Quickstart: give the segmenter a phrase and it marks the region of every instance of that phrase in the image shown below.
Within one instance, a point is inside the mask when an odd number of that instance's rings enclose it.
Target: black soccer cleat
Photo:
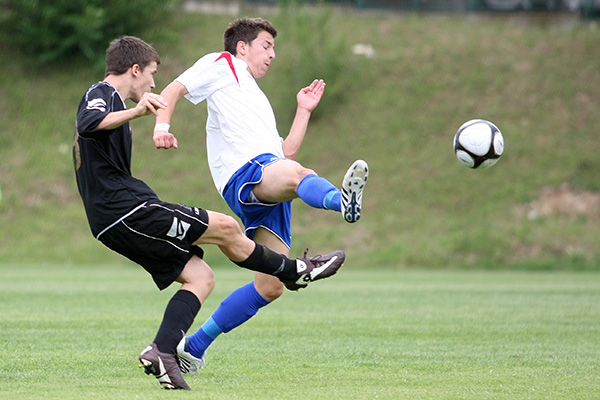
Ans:
[[[173,389],[192,390],[185,381],[180,371],[180,367],[174,354],[164,353],[159,351],[156,344],[152,343],[140,354],[139,358],[140,364],[140,368],[144,368],[145,373],[149,375],[154,375],[161,385],[162,389]]]
[[[345,259],[345,254],[343,251],[339,250],[329,254],[315,256],[310,258],[306,258],[308,249],[304,252],[304,257],[296,259],[297,267],[297,271],[298,275],[295,281],[284,282],[285,287],[289,290],[294,291],[307,287],[308,283],[329,277],[335,274],[342,265]]]

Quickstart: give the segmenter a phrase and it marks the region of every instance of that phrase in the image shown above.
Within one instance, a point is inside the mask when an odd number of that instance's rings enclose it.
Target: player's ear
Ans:
[[[139,64],[134,64],[130,69],[130,73],[134,76],[138,76],[142,72],[140,67]]]
[[[242,40],[241,40],[237,42],[236,49],[236,55],[238,55],[245,56],[247,48],[247,44]]]

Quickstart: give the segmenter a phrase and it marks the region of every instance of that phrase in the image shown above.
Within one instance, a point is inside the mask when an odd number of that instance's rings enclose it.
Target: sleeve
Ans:
[[[98,125],[111,111],[109,105],[112,97],[112,93],[108,87],[101,85],[90,88],[82,100],[80,104],[77,116],[77,126],[80,136],[85,137],[96,137],[100,131],[96,131],[95,129]]]
[[[199,59],[195,64],[175,79],[185,86],[188,92],[184,97],[196,105],[203,101],[216,91],[230,85],[237,84],[237,76],[233,64],[229,63],[226,58],[222,57],[220,53],[213,53]]]

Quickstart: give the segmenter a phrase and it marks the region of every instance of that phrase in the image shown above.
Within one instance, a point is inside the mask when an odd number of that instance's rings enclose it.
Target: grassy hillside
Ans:
[[[505,19],[481,16],[359,15],[321,14],[295,18],[288,15],[269,16],[279,27],[275,60],[268,75],[259,81],[275,108],[281,134],[285,135],[293,116],[295,93],[313,78],[322,77],[328,82],[327,92],[312,121],[299,161],[339,184],[347,166],[358,157],[368,161],[372,171],[364,200],[364,218],[356,225],[346,225],[337,214],[310,209],[298,200],[294,207],[294,250],[297,256],[306,246],[317,252],[341,247],[349,253],[347,267],[463,268],[596,269],[600,267],[598,194],[600,103],[600,30],[586,24],[569,26],[523,25]],[[104,74],[88,66],[66,62],[64,67],[33,69],[23,59],[5,57],[0,75],[0,115],[5,131],[0,137],[0,259],[4,262],[106,263],[123,261],[96,242],[89,232],[74,180],[70,152],[76,107],[84,91]],[[214,189],[206,163],[203,129],[206,108],[181,101],[171,130],[178,135],[180,147],[177,151],[155,151],[151,138],[152,118],[134,121],[134,174],[150,183],[164,200],[187,203],[225,212],[229,211]],[[205,52],[221,49],[221,35],[231,16],[180,15],[172,25],[145,39],[152,41],[164,60],[157,78],[158,91]],[[483,172],[460,166],[452,151],[452,136],[463,121],[483,117],[498,124],[506,140],[506,153],[496,166]],[[376,53],[372,59],[350,53],[354,43],[372,43]],[[225,259],[214,250],[208,251],[208,263],[222,263]],[[567,182],[571,188],[553,192],[545,188],[557,188]]]

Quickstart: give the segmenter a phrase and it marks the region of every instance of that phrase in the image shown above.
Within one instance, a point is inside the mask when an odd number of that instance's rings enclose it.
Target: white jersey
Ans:
[[[210,170],[217,189],[221,194],[232,175],[249,160],[261,154],[270,153],[283,158],[283,140],[277,131],[274,113],[269,101],[248,70],[248,65],[242,60],[236,58],[228,52],[209,54],[201,58],[191,67],[180,75],[176,80],[185,86],[189,93],[185,97],[195,105],[207,99],[208,117],[206,126],[207,138],[207,153]]]

